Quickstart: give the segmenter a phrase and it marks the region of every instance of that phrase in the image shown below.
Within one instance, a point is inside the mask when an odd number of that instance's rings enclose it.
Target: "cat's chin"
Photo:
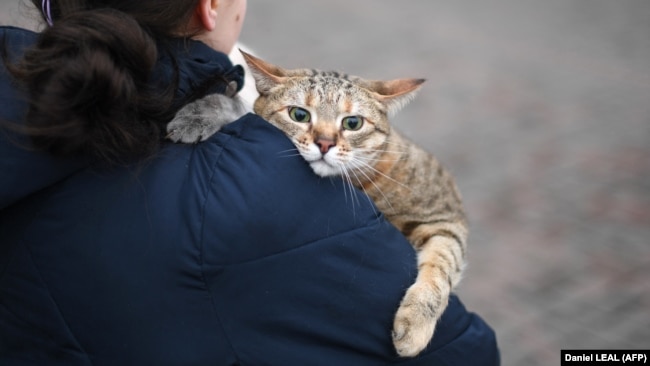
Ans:
[[[341,174],[340,169],[329,164],[325,160],[320,160],[310,162],[310,166],[317,175],[323,177],[336,176]]]

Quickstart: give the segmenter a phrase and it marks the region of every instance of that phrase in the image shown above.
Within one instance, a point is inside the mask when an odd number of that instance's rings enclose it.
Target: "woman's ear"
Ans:
[[[196,9],[197,17],[204,29],[208,31],[212,31],[216,26],[217,12],[217,8],[219,4],[219,0],[199,0],[199,3]]]

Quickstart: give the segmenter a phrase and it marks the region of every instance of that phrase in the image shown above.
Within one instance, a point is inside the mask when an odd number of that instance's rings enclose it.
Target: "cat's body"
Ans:
[[[418,274],[415,282],[407,291],[396,314],[393,327],[393,342],[400,356],[414,356],[424,349],[432,337],[436,323],[446,307],[450,293],[460,280],[465,263],[467,227],[460,197],[451,176],[433,156],[401,136],[389,126],[387,118],[410,99],[424,80],[406,79],[386,82],[370,81],[333,72],[322,72],[315,70],[286,70],[245,54],[246,59],[254,75],[260,96],[255,103],[254,111],[286,133],[303,157],[320,177],[341,175],[346,182],[366,192],[386,218],[406,236],[417,252]],[[234,120],[236,116],[217,115],[218,111],[201,111],[204,117],[219,125]],[[183,121],[177,117],[174,121],[178,127]]]

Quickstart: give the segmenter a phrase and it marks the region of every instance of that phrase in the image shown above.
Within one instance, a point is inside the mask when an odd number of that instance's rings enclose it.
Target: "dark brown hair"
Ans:
[[[149,156],[157,150],[163,137],[163,122],[169,120],[175,87],[163,88],[151,88],[149,78],[160,51],[161,40],[192,33],[186,27],[199,0],[51,0],[52,26],[45,29],[34,46],[25,53],[23,59],[10,64],[3,46],[3,58],[8,70],[24,90],[30,102],[23,130],[31,137],[35,148],[59,155],[85,154],[108,163],[124,163]],[[41,0],[31,0],[37,8],[41,9]]]

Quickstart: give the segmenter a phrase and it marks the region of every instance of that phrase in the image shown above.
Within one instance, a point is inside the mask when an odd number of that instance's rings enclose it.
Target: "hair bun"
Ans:
[[[142,119],[143,109],[147,109],[148,79],[157,57],[155,42],[135,20],[125,13],[108,9],[81,11],[57,20],[56,24],[43,32],[34,48],[28,52],[19,67],[32,103],[27,114],[27,125],[36,147],[61,155],[85,154],[115,163],[125,162],[149,154],[158,147],[161,135],[160,129],[155,123]]]

